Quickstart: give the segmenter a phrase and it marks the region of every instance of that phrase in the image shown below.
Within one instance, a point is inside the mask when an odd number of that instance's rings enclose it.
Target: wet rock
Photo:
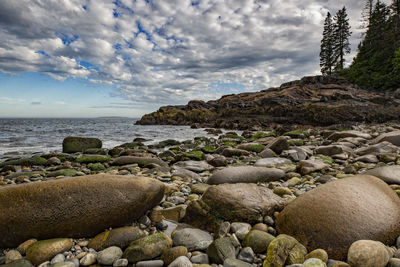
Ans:
[[[386,141],[390,143],[391,143],[396,146],[400,146],[400,131],[392,131],[394,132],[385,133],[379,136],[375,139],[374,138],[373,143],[380,143]]]
[[[185,169],[198,173],[206,171],[210,171],[214,169],[214,167],[209,164],[205,161],[194,161],[188,160],[190,161],[184,161],[178,162],[174,164],[175,169],[179,169],[181,168]]]
[[[185,256],[181,256],[176,259],[170,264],[169,263],[168,267],[192,267],[193,265],[189,259]]]
[[[123,254],[122,249],[116,246],[111,246],[97,253],[97,260],[99,264],[104,265],[112,265],[114,261],[115,261],[120,258]]]
[[[389,261],[390,257],[391,257],[385,245],[380,242],[369,240],[360,240],[353,243],[350,247],[348,253],[348,263],[353,266],[356,267],[374,266],[375,267],[385,267]]]
[[[262,253],[266,252],[269,245],[275,237],[270,234],[269,233],[257,230],[251,230],[246,236],[243,241],[243,246],[247,247],[251,247],[254,252],[260,254],[258,253]]]
[[[120,226],[132,222],[160,202],[164,195],[164,184],[156,180],[142,177],[126,177],[107,175],[93,175],[71,178],[67,178],[37,183],[32,183],[0,188],[0,232],[5,233],[0,240],[0,247],[13,247],[30,238],[44,239],[56,236],[83,237],[92,236],[109,227]],[[89,213],[91,216],[82,216]]]
[[[156,164],[160,166],[164,167],[168,166],[168,164],[160,159],[151,157],[145,157],[127,156],[122,156],[115,158],[112,163],[112,165],[122,166],[125,165],[133,164],[137,164],[141,167],[143,167],[150,164]]]
[[[162,260],[164,261],[165,265],[169,265],[172,262],[177,258],[181,256],[187,256],[188,252],[188,250],[186,247],[182,246],[176,246],[165,250],[162,254],[161,259]]]
[[[348,248],[354,242],[361,239],[370,239],[380,241],[389,244],[393,243],[396,238],[400,233],[400,226],[398,222],[400,218],[400,200],[394,191],[385,183],[376,177],[364,175],[359,175],[353,177],[337,180],[320,186],[304,194],[288,204],[283,211],[279,213],[276,222],[278,232],[288,234],[296,238],[311,250],[321,248],[325,250],[331,258],[342,260],[346,258]]]
[[[225,238],[220,238],[215,240],[207,249],[207,253],[212,263],[223,264],[224,261],[229,258],[235,259],[236,257],[236,248],[233,241],[232,241],[231,237],[223,237]]]
[[[108,230],[97,235],[91,239],[88,245],[89,248],[92,248],[98,251],[105,249],[112,246],[117,246],[121,248],[124,248],[128,246],[130,242],[136,240],[145,236],[145,232],[139,228],[134,226],[127,226],[125,227],[115,228],[111,230]]]
[[[252,184],[242,184],[224,184],[211,187],[207,190],[199,200],[193,201],[189,204],[183,221],[195,227],[212,231],[216,230],[218,224],[224,221],[236,221],[252,223],[259,222],[265,215],[272,215],[274,211],[282,209],[283,205],[282,199],[273,193],[270,189]]]
[[[94,148],[100,148],[102,147],[102,143],[100,139],[96,138],[73,137],[66,137],[63,141],[63,152],[65,153],[69,153],[82,152],[87,149]]]
[[[274,168],[270,168],[247,166],[241,166],[239,167],[231,167],[225,168],[216,172],[207,180],[207,184],[212,184],[235,183],[251,183],[262,182],[277,181],[285,176],[285,172],[281,170]]]
[[[312,159],[300,161],[298,166],[299,170],[302,175],[310,174],[310,173],[323,170],[328,168],[329,166],[330,165],[316,158],[310,158]]]
[[[303,263],[305,259],[305,255],[307,254],[307,249],[295,239],[292,237],[287,235],[281,234],[273,240],[270,243],[267,250],[267,256],[263,263],[263,267],[282,267],[286,265]]]
[[[213,242],[213,238],[209,233],[199,229],[191,228],[187,228],[180,230],[176,231],[174,235],[173,236],[173,244],[176,246],[182,246],[186,247],[189,251],[200,250],[204,250]]]
[[[51,239],[38,241],[29,246],[26,251],[26,255],[27,259],[35,265],[39,265],[39,264],[52,259],[56,255],[65,251],[69,250],[73,245],[72,240],[67,238],[58,238],[56,239]]]
[[[148,260],[152,259],[161,255],[164,250],[170,248],[172,245],[172,240],[166,235],[162,233],[155,233],[157,234],[150,235],[134,241],[130,243],[129,247],[124,251],[123,258],[127,258],[130,263],[134,263],[139,261]]]
[[[392,165],[394,166],[377,167],[379,168],[372,169],[365,172],[363,174],[367,175],[371,175],[379,178],[389,184],[400,184],[400,166],[396,165]]]

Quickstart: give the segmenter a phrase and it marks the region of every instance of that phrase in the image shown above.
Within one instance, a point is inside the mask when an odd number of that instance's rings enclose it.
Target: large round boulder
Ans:
[[[334,181],[323,185],[302,195],[288,204],[285,208],[276,218],[277,231],[294,237],[309,249],[309,251],[319,248],[326,249],[330,258],[341,260],[346,259],[348,249],[354,241],[363,239],[380,241],[386,244],[392,244],[400,232],[400,200],[395,192],[383,181],[373,176],[365,175],[359,175],[352,177]]]
[[[93,236],[107,228],[121,226],[132,222],[142,216],[145,212],[159,203],[164,195],[164,184],[154,179],[141,177],[104,175],[91,175],[79,177],[54,180],[38,183],[25,184],[0,188],[0,231],[2,235],[0,242],[0,247],[14,247],[26,240],[34,238],[39,240],[60,237],[84,237]]]
[[[247,166],[240,166],[238,167],[229,167],[215,172],[207,181],[208,184],[238,183],[249,183],[264,182],[277,181],[285,176],[285,172],[282,170],[274,168],[259,167]]]
[[[64,153],[71,153],[82,152],[88,149],[97,148],[101,148],[102,146],[102,142],[100,139],[96,138],[75,137],[73,137],[69,136],[64,139],[62,144]]]
[[[236,184],[222,184],[208,188],[200,199],[195,201],[190,202],[186,210],[186,214],[183,221],[195,227],[210,231],[214,231],[221,222],[226,221],[234,221],[241,222],[256,223],[266,215],[273,215],[274,212],[282,209],[284,204],[283,199],[276,195],[269,189],[265,187],[250,183],[238,183]]]

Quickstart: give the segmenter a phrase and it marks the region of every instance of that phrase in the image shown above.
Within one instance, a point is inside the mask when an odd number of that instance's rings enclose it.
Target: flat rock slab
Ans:
[[[181,168],[192,171],[198,173],[200,173],[204,171],[209,171],[214,169],[214,167],[206,162],[207,161],[194,161],[190,160],[188,161],[180,161],[173,165],[176,170],[177,168],[177,170]]]
[[[266,215],[272,215],[275,211],[283,209],[284,200],[276,195],[269,189],[265,187],[250,183],[236,183],[234,184],[222,184],[208,188],[201,198],[196,201],[192,201],[188,206],[186,210],[186,214],[182,221],[195,227],[207,230],[211,232],[215,230],[219,223],[223,221],[233,221],[253,223],[257,222]]]
[[[373,169],[367,171],[362,174],[368,175],[371,175],[379,178],[389,184],[400,184],[400,166],[396,165],[392,165],[394,166],[386,166]]]
[[[383,181],[373,176],[365,175],[358,175],[353,177],[337,180],[320,186],[302,195],[288,204],[276,219],[277,231],[294,237],[311,251],[320,248],[326,250],[330,258],[341,260],[345,260],[349,248],[353,242],[363,239],[380,241],[388,245],[393,244],[400,233],[400,200],[396,193]]]
[[[220,170],[216,172],[207,180],[207,184],[211,184],[236,183],[249,183],[264,182],[277,181],[285,176],[285,172],[282,170],[274,168],[259,167],[247,166],[240,166],[238,167],[230,167]]]
[[[164,184],[154,179],[141,177],[105,175],[92,175],[73,178],[67,178],[37,183],[25,184],[0,188],[0,231],[2,235],[0,241],[0,247],[15,247],[27,240],[33,238],[40,240],[59,237],[88,237],[93,236],[107,228],[121,226],[128,224],[142,216],[145,212],[159,203],[163,197],[165,188]]]
[[[342,131],[333,133],[327,138],[330,140],[336,141],[343,138],[349,138],[347,137],[357,138],[370,139],[372,138],[370,134],[361,132],[360,131],[350,130],[348,131]]]
[[[386,141],[393,144],[393,145],[400,146],[400,131],[395,131],[387,133],[386,133],[379,136],[375,139],[374,139],[373,143],[380,143]]]

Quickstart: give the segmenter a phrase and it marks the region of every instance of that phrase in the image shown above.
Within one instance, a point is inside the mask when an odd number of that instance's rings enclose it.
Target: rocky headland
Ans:
[[[277,88],[272,88],[258,92],[223,96],[219,99],[206,102],[197,100],[191,101],[186,105],[161,107],[158,111],[145,115],[136,123],[143,125],[190,125],[194,127],[209,127],[233,129],[254,129],[271,126],[271,124],[286,125],[299,125],[322,126],[337,124],[350,124],[357,122],[369,123],[376,122],[380,123],[398,119],[400,112],[400,102],[398,93],[389,93],[365,90],[341,78],[326,76],[303,77],[299,80],[286,83]]]
[[[333,267],[400,266],[400,126],[395,123],[381,124],[358,124],[346,129],[340,128],[302,127],[282,134],[272,130],[232,132],[191,139],[184,142],[166,140],[154,145],[143,145],[143,139],[137,139],[110,149],[103,149],[101,140],[94,138],[67,137],[63,143],[63,153],[39,154],[29,158],[14,158],[0,163],[0,265],[5,266],[76,267],[80,266],[193,267],[254,267],[258,266],[269,267],[285,266],[298,267]]]

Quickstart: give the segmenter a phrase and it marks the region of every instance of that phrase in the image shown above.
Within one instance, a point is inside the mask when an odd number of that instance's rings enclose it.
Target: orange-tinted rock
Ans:
[[[325,249],[330,258],[341,260],[346,259],[348,249],[353,242],[363,239],[376,240],[391,245],[400,233],[400,200],[397,195],[386,183],[375,177],[366,175],[358,175],[353,177],[334,181],[321,186],[304,194],[288,204],[278,216],[276,222],[278,232],[290,235],[306,246],[310,251],[319,248]]]

